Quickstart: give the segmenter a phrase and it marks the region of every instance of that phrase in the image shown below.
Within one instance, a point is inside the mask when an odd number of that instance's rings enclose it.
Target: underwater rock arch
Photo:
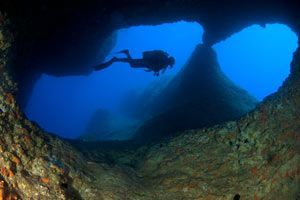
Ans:
[[[246,2],[234,1],[230,3],[215,0],[207,2],[198,2],[191,0],[183,2],[179,0],[173,1],[165,0],[161,1],[155,0],[147,0],[142,3],[138,0],[130,1],[102,1],[74,2],[70,4],[67,0],[47,2],[41,2],[34,0],[23,2],[17,0],[1,1],[1,10],[6,11],[9,15],[15,27],[15,31],[20,33],[16,39],[18,44],[15,50],[16,64],[15,74],[20,86],[23,97],[30,93],[35,78],[44,73],[60,76],[86,73],[90,70],[87,66],[94,61],[95,57],[104,58],[111,47],[109,43],[103,44],[113,31],[122,28],[140,25],[152,25],[183,20],[197,22],[203,25],[205,32],[202,40],[208,45],[212,45],[222,40],[252,24],[281,23],[289,25],[295,33],[299,33],[299,27],[296,22],[299,17],[296,0],[286,1],[281,0],[275,1],[252,1]],[[99,49],[103,45],[103,54],[99,55]],[[59,4],[61,9],[57,9]]]
[[[266,24],[262,27],[258,25],[254,24],[233,35],[225,40],[213,45],[213,47],[217,53],[222,71],[236,84],[247,91],[257,99],[260,101],[265,97],[272,93],[276,92],[283,82],[288,76],[290,72],[290,64],[293,54],[297,48],[298,37],[288,25],[275,23],[277,24]]]
[[[291,199],[299,197],[299,159],[300,62],[300,51],[299,46],[295,53],[291,66],[291,74],[277,93],[270,96],[255,110],[240,120],[209,128],[187,132],[171,140],[148,146],[143,148],[126,151],[111,150],[109,153],[104,150],[99,154],[92,151],[85,155],[63,140],[44,133],[41,129],[26,119],[19,110],[15,97],[16,85],[10,75],[13,70],[7,63],[11,63],[9,52],[14,44],[12,40],[14,35],[8,27],[6,18],[1,14],[0,29],[1,35],[0,40],[0,78],[0,149],[1,183],[5,182],[5,197],[19,197],[23,199],[105,199],[110,198],[145,199],[204,198],[223,199],[234,199],[237,193],[243,198]],[[298,14],[292,11],[297,10],[297,4],[293,4],[290,8],[290,12],[282,12],[299,36],[300,28],[297,24]],[[270,1],[270,8],[274,2]],[[260,7],[264,11],[264,6]],[[291,17],[294,13],[295,18]]]

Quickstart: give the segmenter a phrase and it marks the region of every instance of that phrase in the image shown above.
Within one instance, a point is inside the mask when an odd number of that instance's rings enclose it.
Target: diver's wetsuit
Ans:
[[[129,53],[129,51],[128,50],[124,50],[119,52],[120,53],[124,53],[126,56],[126,58],[120,58],[114,57],[110,60],[95,67],[93,68],[96,70],[101,70],[106,68],[113,64],[115,62],[124,62],[130,64],[131,67],[134,68],[146,68],[148,72],[149,71],[152,71],[156,74],[154,75],[159,75],[159,71],[162,69],[166,69],[170,63],[168,61],[168,56],[161,56],[155,57],[148,59],[145,58],[141,59],[133,59]]]

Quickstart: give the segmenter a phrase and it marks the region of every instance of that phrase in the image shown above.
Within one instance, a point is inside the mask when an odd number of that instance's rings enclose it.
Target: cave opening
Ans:
[[[152,50],[162,50],[177,58],[174,67],[157,77],[150,73],[140,69],[132,69],[127,63],[116,63],[104,70],[93,72],[87,76],[73,76],[57,77],[46,74],[43,74],[36,83],[33,90],[26,107],[24,110],[29,119],[35,121],[45,130],[65,138],[77,138],[86,133],[98,131],[102,132],[115,130],[126,125],[135,127],[140,120],[135,117],[129,116],[122,103],[129,96],[135,96],[141,93],[147,88],[158,83],[162,85],[166,85],[168,81],[177,74],[188,59],[197,44],[201,42],[203,31],[202,27],[197,23],[181,21],[174,23],[170,23],[153,26],[138,26],[118,30],[113,33],[116,37],[113,48],[106,58],[107,61],[114,56],[123,57],[125,56],[115,53],[124,49],[129,49],[133,58],[140,58],[143,51]],[[101,137],[101,139],[122,139],[130,137],[126,134],[124,135]],[[104,122],[94,122],[93,118],[99,119]]]
[[[298,40],[297,36],[288,26],[281,24],[268,24],[265,26],[253,25],[233,35],[229,38],[213,46],[217,53],[219,62],[223,72],[233,81],[239,86],[247,90],[253,96],[260,101],[265,97],[277,91],[277,90],[288,76],[290,72],[290,64],[294,53],[298,46],[297,42]]]
[[[276,91],[289,73],[289,63],[297,46],[297,37],[287,26],[279,24],[268,25],[264,28],[255,25],[247,28],[210,48],[202,44],[203,29],[198,23],[182,22],[150,26],[140,26],[121,29],[115,32],[116,38],[115,45],[105,60],[109,60],[115,56],[123,56],[116,53],[121,50],[128,49],[132,57],[140,58],[143,51],[159,49],[167,52],[176,58],[176,66],[157,77],[143,70],[130,68],[127,63],[116,63],[103,70],[93,72],[86,76],[55,77],[44,73],[36,84],[26,107],[25,112],[29,119],[35,121],[45,130],[65,138],[79,138],[85,141],[112,140],[126,140],[132,138],[138,140],[150,140],[171,135],[176,132],[185,130],[205,127],[231,120],[237,119],[253,109],[266,96]],[[216,58],[212,55],[216,52]]]

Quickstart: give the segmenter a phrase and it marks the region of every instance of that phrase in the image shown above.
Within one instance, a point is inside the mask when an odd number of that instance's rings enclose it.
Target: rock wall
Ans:
[[[166,199],[176,198],[223,199],[233,199],[235,194],[239,194],[242,199],[298,199],[300,194],[299,187],[299,178],[300,150],[299,133],[300,127],[299,123],[300,117],[299,113],[300,99],[299,63],[300,49],[294,54],[294,60],[291,67],[299,72],[291,75],[277,93],[269,97],[254,111],[236,122],[230,122],[223,125],[201,130],[192,131],[173,139],[169,142],[152,148],[146,158],[142,163],[141,173],[151,180],[151,184],[156,186],[157,191],[167,188],[167,192],[161,194]]]
[[[123,169],[111,167],[104,163],[100,164],[94,163],[84,158],[84,156],[67,143],[42,131],[38,126],[27,120],[20,110],[16,102],[15,95],[17,87],[10,75],[10,50],[13,44],[13,36],[9,30],[9,22],[6,17],[0,14],[0,82],[0,199],[73,199],[106,199],[113,195],[121,196],[126,190],[132,197],[136,196],[135,191],[137,186],[126,173],[122,173]],[[113,188],[118,189],[113,191],[108,188]]]

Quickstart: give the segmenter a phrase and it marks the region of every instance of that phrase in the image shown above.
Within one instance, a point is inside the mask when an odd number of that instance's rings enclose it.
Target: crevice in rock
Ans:
[[[236,194],[233,199],[234,200],[240,200],[240,195],[238,194]]]

